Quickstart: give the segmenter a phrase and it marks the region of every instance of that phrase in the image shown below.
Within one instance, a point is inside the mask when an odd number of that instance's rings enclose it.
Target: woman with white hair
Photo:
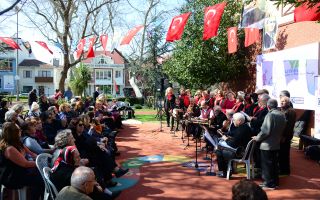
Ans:
[[[38,103],[34,102],[33,102],[27,115],[29,117],[39,117],[40,115],[40,107]]]
[[[17,104],[13,106],[12,106],[10,110],[11,110],[15,111],[17,115],[16,118],[17,116],[17,120],[16,124],[20,125],[24,123],[24,120],[22,115],[21,115],[24,109],[24,106],[21,104]]]

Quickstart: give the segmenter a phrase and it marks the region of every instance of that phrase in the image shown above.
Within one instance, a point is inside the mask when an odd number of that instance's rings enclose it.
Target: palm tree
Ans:
[[[73,76],[71,76],[70,85],[71,88],[75,95],[81,95],[81,97],[83,96],[86,88],[87,88],[88,84],[88,83],[91,79],[91,73],[89,67],[82,63],[81,62],[80,66],[76,67],[73,72]]]

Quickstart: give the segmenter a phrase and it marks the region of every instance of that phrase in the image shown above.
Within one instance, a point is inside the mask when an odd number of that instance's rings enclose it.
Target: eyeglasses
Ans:
[[[83,123],[79,123],[78,126],[83,126],[84,124]]]

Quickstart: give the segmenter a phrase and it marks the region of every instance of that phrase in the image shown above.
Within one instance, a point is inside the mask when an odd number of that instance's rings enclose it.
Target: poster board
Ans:
[[[319,43],[312,43],[306,45],[266,54],[258,55],[256,65],[256,89],[267,89],[271,97],[279,100],[280,91],[287,90],[291,93],[291,101],[293,104],[294,108],[299,109],[315,110],[316,86],[316,78],[319,73]]]

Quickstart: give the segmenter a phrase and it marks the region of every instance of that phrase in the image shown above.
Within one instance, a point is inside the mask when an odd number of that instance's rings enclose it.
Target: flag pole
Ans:
[[[19,82],[18,67],[19,51],[19,49],[16,49],[16,58],[15,75],[14,79],[15,81],[16,97],[16,101],[19,101],[19,91],[18,80]],[[18,18],[19,7],[17,5],[15,8],[17,13],[16,14],[16,27],[17,35],[16,33],[17,40],[17,44],[19,44],[18,39],[19,41],[18,30],[19,30],[18,27],[18,20],[19,16]]]

